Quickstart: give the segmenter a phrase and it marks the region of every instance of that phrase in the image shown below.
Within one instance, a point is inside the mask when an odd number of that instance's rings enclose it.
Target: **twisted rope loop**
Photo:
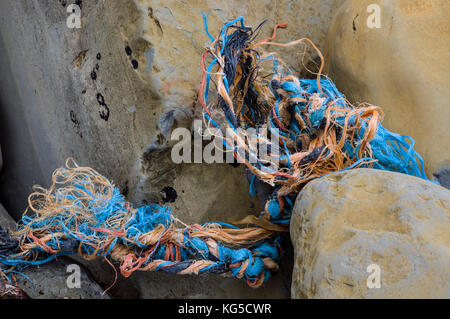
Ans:
[[[252,287],[258,287],[268,280],[272,272],[277,270],[281,252],[280,244],[288,228],[296,195],[307,182],[330,173],[358,167],[369,167],[400,172],[426,178],[421,157],[413,149],[413,139],[390,132],[380,124],[384,114],[379,107],[371,105],[352,106],[322,72],[324,63],[322,54],[310,40],[305,38],[285,44],[273,42],[278,28],[286,28],[287,24],[275,25],[273,36],[259,42],[255,40],[264,22],[254,30],[245,26],[242,17],[225,24],[216,40],[209,33],[206,14],[204,16],[205,30],[212,42],[201,57],[202,77],[199,95],[205,125],[218,131],[218,137],[239,162],[244,163],[253,175],[249,192],[255,195],[254,184],[262,181],[273,186],[273,191],[259,217],[251,216],[233,224],[243,228],[226,223],[185,224],[173,216],[170,208],[154,204],[134,208],[108,179],[91,168],[80,167],[69,159],[64,167],[54,171],[50,188],[37,187],[29,197],[29,206],[22,219],[14,240],[0,232],[0,273],[5,275],[19,268],[46,263],[59,256],[77,253],[87,259],[110,258],[119,263],[120,272],[127,277],[137,270],[150,271],[163,271],[174,274],[197,274],[206,272],[242,278]],[[310,44],[322,62],[314,79],[297,78],[275,53],[266,53],[263,46],[287,47],[302,43]],[[250,139],[242,138],[238,132],[241,128],[254,130]],[[212,97],[210,85],[214,78],[216,94]],[[269,153],[260,152],[260,145],[268,146]]]

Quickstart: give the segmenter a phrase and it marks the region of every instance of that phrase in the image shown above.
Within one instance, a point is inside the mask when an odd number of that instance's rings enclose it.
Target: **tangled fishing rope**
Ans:
[[[78,254],[87,259],[104,258],[111,264],[110,259],[119,263],[121,275],[128,277],[135,271],[163,271],[173,274],[188,274],[211,273],[242,278],[252,287],[260,287],[277,270],[281,252],[280,243],[287,232],[296,195],[309,180],[334,172],[359,167],[368,167],[405,173],[426,179],[422,159],[413,149],[414,142],[411,138],[390,132],[380,124],[383,114],[379,107],[370,105],[353,107],[336,88],[330,79],[323,75],[323,56],[310,40],[305,38],[285,44],[273,42],[278,28],[285,28],[286,24],[276,26],[272,37],[258,42],[254,41],[263,24],[254,30],[245,26],[242,17],[225,24],[216,40],[208,31],[207,16],[204,16],[205,31],[212,41],[201,57],[202,79],[199,95],[205,125],[217,129],[224,146],[253,173],[250,190],[253,195],[255,179],[273,185],[273,192],[259,217],[253,216],[236,223],[211,223],[187,225],[172,215],[170,208],[155,204],[134,208],[108,179],[91,168],[79,167],[71,160],[54,172],[50,189],[36,187],[29,199],[29,206],[13,236],[0,231],[0,273],[5,277],[28,266],[41,265],[63,255]],[[264,46],[292,46],[301,43],[309,44],[315,49],[322,62],[315,79],[298,79],[274,53],[263,51]],[[269,145],[270,154],[260,154],[254,144],[238,135],[238,128],[255,128],[256,145]],[[271,145],[267,137],[276,134],[280,145]],[[210,85],[214,77],[217,94],[211,98]],[[228,130],[234,133],[232,141],[223,133]]]

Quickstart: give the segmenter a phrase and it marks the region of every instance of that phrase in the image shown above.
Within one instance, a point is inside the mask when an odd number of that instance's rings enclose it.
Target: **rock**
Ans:
[[[247,299],[286,299],[290,297],[289,290],[284,287],[282,281],[283,274],[279,273],[272,277],[266,285],[261,289],[255,289],[248,286],[245,282],[232,278],[225,278],[220,276],[208,274],[204,275],[182,276],[175,276],[163,273],[150,273],[138,272],[133,274],[133,278],[140,290],[140,298],[157,298],[172,299],[176,298],[197,299],[232,299],[237,297]]]
[[[14,231],[16,228],[16,224],[1,203],[0,204],[0,227],[1,227],[5,230],[10,231]]]
[[[107,293],[104,294],[104,289],[91,279],[91,276],[85,268],[67,258],[63,257],[49,263],[36,267],[30,267],[14,275],[18,282],[17,287],[23,290],[29,296],[33,299],[97,299],[101,298],[106,299],[110,299],[110,295]],[[11,231],[15,230],[15,223],[0,203],[0,227]],[[72,282],[69,276],[74,275],[74,270],[68,267],[73,265],[80,270],[80,283],[79,287],[69,288],[68,281]]]
[[[210,13],[210,31],[217,36],[218,28],[233,17],[244,16],[248,25],[256,26],[266,18],[270,21],[262,31],[261,38],[271,35],[275,23],[289,22],[289,29],[278,32],[280,41],[285,42],[306,36],[322,47],[330,21],[341,0],[307,1],[279,0],[255,0],[243,1],[198,0],[186,1],[164,0],[83,1],[81,9],[81,29],[69,29],[67,7],[76,0],[64,1],[0,1],[0,69],[2,76],[0,80],[0,135],[7,168],[0,177],[0,200],[17,220],[24,210],[33,184],[49,186],[53,170],[62,165],[67,157],[72,157],[81,165],[94,168],[114,182],[134,205],[156,201],[162,203],[167,199],[167,189],[175,201],[166,203],[175,209],[174,214],[186,223],[240,219],[251,213],[258,214],[261,209],[258,199],[249,196],[243,169],[225,165],[174,164],[168,155],[167,138],[174,127],[189,126],[200,81],[200,55],[209,39],[203,31],[201,10]],[[202,284],[194,277],[168,279],[158,274],[150,274],[148,281],[153,283],[141,295],[179,296],[189,290],[170,290],[180,280],[193,289],[192,296],[202,294],[201,289],[213,293],[220,279],[201,278]],[[237,286],[228,289],[230,297],[250,296],[254,292],[244,287],[240,281],[228,279]],[[300,69],[302,48],[290,48],[286,61],[295,69]],[[281,284],[277,287],[264,288],[257,293],[264,295],[288,295]],[[110,267],[99,261],[100,267],[92,266],[93,273]],[[105,270],[104,282],[109,284],[114,274]],[[137,290],[121,290],[135,296]]]
[[[447,164],[442,165],[438,170],[433,173],[433,178],[437,180],[441,186],[445,187],[448,189],[450,189],[450,163],[445,163]]]
[[[18,282],[18,286],[22,289],[33,299],[111,299],[110,295],[107,293],[104,294],[105,289],[99,286],[96,282],[92,280],[86,269],[67,258],[60,258],[57,260],[38,267],[31,267],[22,272],[28,279],[23,276],[17,275]],[[74,271],[68,266],[75,265],[80,267],[80,287],[69,288],[68,283],[69,277]]]
[[[450,2],[443,0],[430,1],[419,0],[386,1],[378,0],[348,0],[340,8],[334,18],[327,37],[326,46],[327,71],[338,87],[352,103],[367,102],[381,106],[385,113],[384,125],[390,130],[402,134],[412,136],[416,142],[415,148],[424,158],[427,173],[430,178],[437,169],[450,160],[450,134],[449,127],[450,109],[447,105],[450,97],[450,88],[448,84],[448,75],[450,71],[450,64],[446,63],[450,46],[449,41],[441,41],[450,37],[450,21],[447,14],[450,9]],[[369,5],[377,5],[380,9],[380,28],[368,28],[367,19],[374,14],[373,8],[368,10]]]
[[[433,183],[403,174],[369,169],[356,169],[345,172],[335,173],[310,182],[299,195],[296,202],[290,230],[295,250],[295,259],[291,292],[293,298],[450,298],[450,233],[450,191]],[[369,276],[378,274],[376,270],[367,267],[374,264],[379,266],[381,287],[369,289],[367,283]],[[370,277],[370,284],[376,283],[375,277]]]

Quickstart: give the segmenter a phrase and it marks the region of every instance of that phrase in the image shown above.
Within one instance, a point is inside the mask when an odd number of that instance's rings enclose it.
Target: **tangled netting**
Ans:
[[[254,41],[264,23],[254,29],[245,26],[242,17],[225,24],[216,40],[208,31],[207,16],[204,14],[205,31],[212,41],[201,57],[202,80],[198,99],[203,108],[204,123],[209,127],[217,129],[217,134],[227,149],[254,174],[250,184],[250,192],[254,194],[255,179],[273,185],[273,190],[260,217],[250,216],[237,223],[211,223],[187,225],[172,215],[170,208],[155,204],[134,208],[124,198],[109,180],[91,168],[79,167],[71,160],[53,174],[52,185],[48,190],[38,186],[29,198],[29,206],[14,237],[0,231],[0,266],[4,275],[27,266],[44,264],[59,256],[77,253],[87,259],[100,257],[120,263],[120,272],[127,277],[137,270],[152,271],[159,270],[174,274],[212,273],[243,278],[250,286],[259,287],[277,270],[281,252],[280,243],[288,228],[296,195],[309,180],[334,172],[357,167],[368,167],[405,173],[426,179],[422,159],[413,149],[414,142],[411,138],[390,132],[380,124],[383,115],[380,107],[369,105],[352,106],[336,88],[330,79],[322,75],[323,56],[310,40],[305,38],[285,44],[273,42],[278,28],[285,28],[286,24],[276,26],[272,37],[258,42]],[[263,51],[264,46],[291,46],[302,43],[309,44],[317,53],[322,62],[314,79],[299,79],[289,70],[276,53]],[[253,143],[238,134],[238,128],[254,128]],[[260,154],[258,145],[269,145],[270,154]],[[274,134],[278,137],[278,145],[272,144]],[[213,81],[217,90],[213,91],[209,83]],[[226,135],[224,131],[232,131],[232,136]]]

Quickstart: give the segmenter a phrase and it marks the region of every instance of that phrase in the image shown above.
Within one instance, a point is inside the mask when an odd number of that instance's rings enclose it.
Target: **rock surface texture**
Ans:
[[[24,273],[28,278],[18,275],[18,286],[23,290],[33,299],[111,299],[110,295],[107,293],[104,294],[105,289],[94,281],[84,268],[66,258],[62,258],[39,267],[27,269]],[[74,274],[73,264],[78,266],[80,271],[80,285],[68,287],[68,281],[72,282],[70,276]]]
[[[339,9],[333,20],[326,41],[326,56],[328,72],[338,87],[352,103],[367,102],[381,106],[385,112],[384,126],[394,132],[411,136],[416,140],[415,149],[423,156],[427,173],[430,178],[434,172],[437,179],[444,180],[441,185],[449,185],[446,181],[450,175],[450,170],[442,167],[450,167],[450,134],[448,121],[450,117],[450,109],[447,104],[450,97],[448,53],[450,49],[450,21],[448,17],[450,2],[445,0],[348,0]],[[370,28],[375,18],[378,11],[380,28]]]
[[[309,183],[299,195],[296,202],[290,230],[295,250],[295,258],[292,287],[292,298],[450,298],[450,292],[450,196],[450,191],[442,187],[420,179],[401,174],[370,169],[357,169],[346,172],[336,173]],[[380,288],[369,289],[367,283],[369,278],[373,288],[375,283],[376,270],[368,268],[372,263],[379,266]]]
[[[285,42],[306,36],[322,47],[331,18],[342,1],[338,0],[315,1],[261,0],[237,1],[202,0],[184,1],[132,0],[114,1],[36,0],[0,1],[0,73],[0,141],[3,149],[5,169],[0,179],[0,200],[14,217],[19,218],[25,208],[32,185],[37,184],[47,187],[54,169],[62,165],[67,157],[73,157],[80,165],[93,167],[116,184],[132,203],[137,205],[148,202],[166,203],[174,208],[177,217],[187,223],[210,221],[237,220],[251,213],[259,213],[261,208],[258,199],[249,196],[243,168],[226,165],[173,164],[167,146],[171,129],[178,126],[189,127],[200,81],[200,56],[209,39],[203,31],[201,10],[209,12],[210,30],[216,37],[218,28],[231,19],[244,15],[247,24],[255,27],[266,18],[269,22],[262,32],[261,38],[271,35],[273,25],[289,21],[289,28],[279,32],[279,41]],[[184,277],[166,276],[158,274],[139,274],[127,280],[135,287],[140,286],[133,278],[148,283],[137,295],[159,297],[289,297],[289,292],[275,277],[269,287],[254,291],[235,279],[209,278]],[[81,28],[69,29],[66,22],[70,14],[66,10],[73,2],[81,5]],[[291,48],[286,62],[296,69],[300,69],[302,48]],[[110,283],[115,275],[109,272],[104,281]],[[110,268],[104,262],[99,269]]]

